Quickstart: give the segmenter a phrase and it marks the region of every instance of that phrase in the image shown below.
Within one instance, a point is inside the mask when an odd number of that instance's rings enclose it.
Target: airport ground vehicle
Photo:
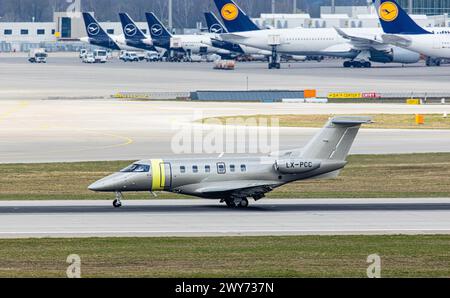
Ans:
[[[100,50],[98,49],[93,52],[95,63],[106,63],[108,58],[108,52],[105,50]]]
[[[139,62],[140,60],[136,52],[124,51],[122,51],[119,57],[119,59],[125,62]]]
[[[79,58],[82,59],[88,54],[88,50],[86,49],[81,49],[79,53]]]
[[[96,62],[94,55],[94,53],[87,53],[83,56],[82,61],[83,63],[87,63],[92,64]]]
[[[161,60],[161,58],[159,54],[160,53],[154,52],[146,52],[145,56],[145,60],[148,62],[156,62]]]
[[[45,49],[39,48],[37,49],[31,49],[28,56],[28,61],[31,63],[46,63],[47,61],[48,54],[46,53]]]

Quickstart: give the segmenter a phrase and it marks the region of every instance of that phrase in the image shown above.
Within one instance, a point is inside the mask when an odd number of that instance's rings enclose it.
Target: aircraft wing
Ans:
[[[397,35],[391,34],[384,34],[383,33],[382,38],[385,43],[387,43],[401,47],[407,47],[411,45],[411,41],[409,38]]]
[[[241,196],[250,197],[263,194],[272,191],[279,183],[278,181],[262,180],[235,180],[237,181],[217,182],[205,182],[190,186],[189,188],[200,195],[207,196],[223,195],[230,196]]]
[[[375,36],[371,35],[352,35],[348,34],[343,30],[339,28],[335,27],[334,28],[341,37],[348,40],[351,45],[356,49],[361,49],[374,48],[378,50],[382,47],[386,45],[384,41],[379,39],[375,34]]]

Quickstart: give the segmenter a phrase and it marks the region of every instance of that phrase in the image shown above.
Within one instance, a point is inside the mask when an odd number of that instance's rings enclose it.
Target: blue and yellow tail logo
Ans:
[[[236,19],[237,18],[239,14],[239,10],[236,5],[232,3],[227,3],[229,4],[224,5],[222,9],[221,10],[221,14],[224,19],[228,21],[232,21]]]
[[[399,14],[399,10],[398,6],[394,3],[389,1],[381,4],[379,10],[379,15],[382,20],[387,22],[391,22],[397,19],[397,18]]]

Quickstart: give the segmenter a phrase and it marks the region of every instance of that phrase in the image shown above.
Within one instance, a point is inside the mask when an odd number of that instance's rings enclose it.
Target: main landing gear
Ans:
[[[269,56],[269,61],[268,68],[271,69],[280,69],[281,67],[281,58],[279,54],[277,52],[277,47],[276,45],[272,45],[272,53],[270,57]]]
[[[371,62],[367,61],[345,61],[343,64],[344,68],[352,68],[350,67],[357,68],[371,68]]]
[[[225,202],[228,207],[231,208],[246,208],[249,206],[249,202],[247,198],[243,198],[241,199],[230,199],[224,200],[221,202]]]
[[[113,205],[115,208],[119,208],[123,206],[122,205],[123,196],[121,192],[116,192],[116,197],[114,201],[113,200]]]

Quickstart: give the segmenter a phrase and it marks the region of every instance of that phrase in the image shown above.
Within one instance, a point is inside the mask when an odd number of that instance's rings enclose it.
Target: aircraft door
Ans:
[[[433,42],[433,48],[436,49],[442,49],[443,47],[443,39],[441,35],[437,34],[436,34],[432,37],[434,37]]]
[[[172,169],[171,164],[166,162],[162,162],[161,164],[160,162],[160,176],[161,174],[160,181],[161,185],[160,186],[162,190],[164,190],[169,191],[172,187]]]

